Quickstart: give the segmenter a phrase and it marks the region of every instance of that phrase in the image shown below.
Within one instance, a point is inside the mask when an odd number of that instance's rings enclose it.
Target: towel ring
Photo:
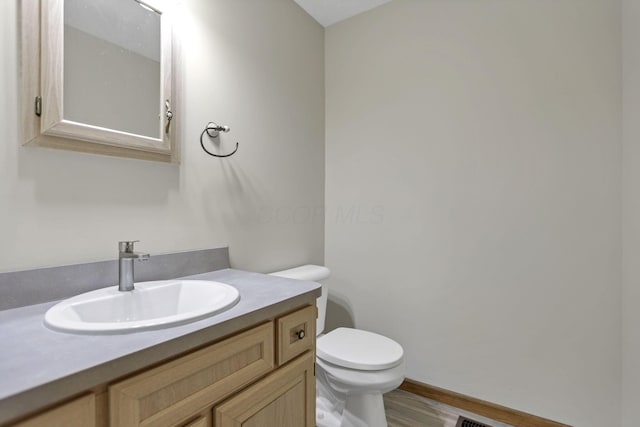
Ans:
[[[236,153],[239,147],[239,143],[236,141],[236,146],[234,150],[227,154],[217,154],[213,153],[206,149],[204,143],[203,138],[206,133],[209,137],[213,138],[217,138],[220,132],[225,132],[225,133],[230,131],[230,127],[223,125],[219,125],[213,122],[209,122],[206,127],[201,134],[200,139],[200,143],[203,150],[208,154],[214,157],[222,158],[231,156]]]

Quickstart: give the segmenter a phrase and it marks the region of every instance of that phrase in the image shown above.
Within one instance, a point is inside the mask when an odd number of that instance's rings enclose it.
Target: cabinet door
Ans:
[[[207,415],[203,415],[192,421],[184,425],[183,427],[210,427],[211,425],[211,420],[209,416]]]
[[[307,352],[242,392],[228,400],[214,409],[215,427],[311,427],[315,426],[315,390],[314,361],[312,352]]]

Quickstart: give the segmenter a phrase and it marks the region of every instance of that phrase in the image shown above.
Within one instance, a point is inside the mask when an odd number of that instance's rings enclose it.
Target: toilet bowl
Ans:
[[[326,280],[330,274],[329,269],[322,266],[307,265],[282,271],[271,274],[282,277],[319,282],[322,286],[322,295],[317,299],[318,315],[317,323],[316,362],[316,423],[318,427],[387,427],[382,395],[398,387],[404,379],[405,372],[404,355],[402,347],[394,341],[377,333],[350,328],[339,328],[322,335],[325,323],[327,295]]]

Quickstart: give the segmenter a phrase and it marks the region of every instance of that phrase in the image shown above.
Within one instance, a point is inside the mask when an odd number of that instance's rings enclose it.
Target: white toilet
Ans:
[[[316,389],[317,393],[316,408],[316,423],[318,427],[387,427],[382,395],[398,387],[404,379],[405,367],[402,347],[393,340],[375,333],[349,328],[338,328],[326,334],[322,334],[325,324],[327,293],[326,281],[331,273],[325,266],[307,265],[273,273],[272,275],[295,279],[318,282],[322,285],[322,295],[317,299],[318,317],[317,321],[316,372]]]

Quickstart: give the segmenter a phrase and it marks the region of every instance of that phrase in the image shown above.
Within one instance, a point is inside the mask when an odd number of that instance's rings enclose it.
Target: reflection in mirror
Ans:
[[[63,110],[64,119],[72,121],[154,138],[162,138],[161,61],[161,21],[159,13],[143,7],[135,0],[64,0],[64,61]]]

